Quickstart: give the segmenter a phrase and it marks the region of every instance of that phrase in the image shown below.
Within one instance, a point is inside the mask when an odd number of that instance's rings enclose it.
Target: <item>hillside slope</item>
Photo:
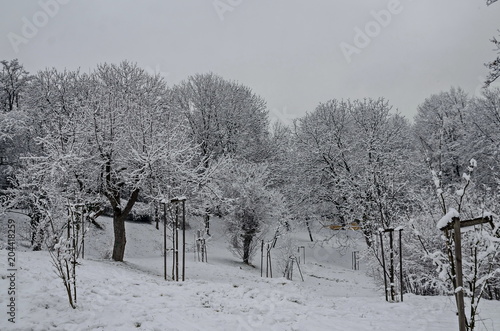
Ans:
[[[301,265],[304,283],[295,269],[293,281],[286,280],[275,272],[275,278],[260,278],[260,261],[255,261],[256,267],[243,265],[228,252],[225,239],[216,228],[208,246],[208,263],[195,262],[192,249],[193,233],[187,233],[186,282],[165,281],[163,277],[162,232],[155,229],[154,225],[127,223],[128,240],[124,263],[113,262],[104,258],[111,247],[112,231],[109,219],[100,218],[105,230],[90,229],[86,242],[86,259],[82,260],[77,272],[78,307],[74,310],[69,307],[61,280],[53,273],[48,253],[17,250],[17,315],[16,324],[9,323],[5,315],[0,318],[0,330],[343,330],[456,330],[458,325],[454,311],[454,302],[452,297],[421,297],[407,294],[402,303],[386,303],[383,294],[364,272],[350,269],[350,254],[341,255],[335,248],[310,247],[305,234],[297,234],[297,244],[306,246],[306,263]],[[482,302],[480,330],[500,330],[499,302]],[[8,286],[6,266],[7,251],[3,248],[0,252],[1,269],[0,306],[5,307],[7,303],[4,294]],[[5,219],[1,219],[0,233],[5,234]],[[171,261],[169,255],[168,268],[170,275]],[[19,227],[23,221],[17,217]]]

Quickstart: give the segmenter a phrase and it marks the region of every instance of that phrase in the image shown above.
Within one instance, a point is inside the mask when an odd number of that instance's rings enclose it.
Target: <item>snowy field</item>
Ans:
[[[112,229],[110,219],[99,218],[106,230],[91,229],[86,241],[86,258],[77,270],[78,306],[76,310],[71,309],[61,280],[54,275],[48,252],[29,252],[23,245],[23,221],[16,215],[19,248],[16,254],[17,270],[17,312],[15,324],[9,323],[4,311],[0,316],[0,330],[343,330],[458,330],[453,297],[425,297],[405,295],[404,302],[387,303],[381,290],[367,275],[362,262],[360,270],[351,270],[351,251],[341,252],[333,247],[312,247],[305,233],[297,236],[297,244],[306,246],[306,263],[301,264],[304,283],[295,269],[293,281],[286,280],[273,268],[275,278],[260,278],[260,257],[254,257],[255,268],[241,263],[229,252],[223,235],[214,234],[208,245],[208,263],[194,262],[192,231],[188,231],[186,282],[165,281],[163,277],[162,232],[155,229],[154,225],[127,223],[127,245],[124,263],[111,262],[107,257],[112,246]],[[482,301],[478,330],[500,330],[500,302]],[[0,276],[0,305],[5,312],[7,287],[7,252],[5,248],[6,218],[0,222]],[[171,261],[169,256],[168,262],[170,274]],[[358,240],[360,248],[364,242]]]

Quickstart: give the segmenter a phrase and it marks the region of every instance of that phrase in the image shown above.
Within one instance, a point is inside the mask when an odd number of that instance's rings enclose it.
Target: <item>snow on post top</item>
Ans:
[[[452,222],[454,217],[458,217],[457,218],[460,216],[458,212],[458,211],[453,208],[450,208],[448,212],[439,220],[436,226],[439,230],[443,229],[444,228],[450,223]]]

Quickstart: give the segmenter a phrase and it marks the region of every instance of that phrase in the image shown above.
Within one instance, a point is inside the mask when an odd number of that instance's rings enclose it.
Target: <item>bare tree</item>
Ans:
[[[11,111],[15,109],[19,109],[21,103],[22,95],[26,90],[30,78],[28,72],[24,70],[24,68],[17,59],[9,61],[4,60],[0,62],[2,65],[2,70],[0,73],[0,110],[6,112]]]
[[[168,107],[165,82],[158,76],[152,76],[133,64],[123,62],[119,65],[101,64],[89,79],[90,89],[85,104],[85,119],[90,125],[89,142],[91,146],[91,156],[94,169],[99,169],[99,190],[108,201],[112,209],[113,215],[114,241],[112,258],[117,261],[123,261],[126,243],[125,220],[131,211],[150,175],[153,168],[160,166],[174,146],[169,146],[168,136],[175,134],[165,124],[170,122],[167,117],[175,117]]]
[[[126,242],[125,220],[138,200],[140,192],[152,195],[146,190],[154,182],[168,181],[158,176],[168,176],[167,165],[173,173],[175,166],[188,163],[190,169],[194,168],[189,158],[192,147],[183,137],[186,130],[182,128],[183,118],[169,108],[167,89],[163,80],[158,76],[151,76],[135,65],[125,62],[118,65],[101,65],[88,76],[72,72],[43,71],[37,75],[29,99],[31,112],[33,116],[33,129],[39,149],[27,159],[25,175],[29,177],[30,169],[40,174],[35,184],[38,189],[44,190],[52,182],[60,192],[50,191],[51,196],[58,194],[74,202],[94,202],[96,195],[104,198],[99,202],[103,207],[106,200],[113,214],[114,235],[113,260],[123,261]],[[161,194],[160,186],[156,185],[156,194]]]
[[[318,106],[315,111],[296,121],[295,128],[298,155],[302,164],[295,168],[300,171],[295,177],[300,187],[296,190],[302,194],[301,207],[310,212],[310,216],[330,224],[345,225],[357,219],[364,232],[370,246],[372,232],[379,227],[388,227],[397,219],[397,215],[408,200],[405,193],[407,180],[406,173],[410,151],[408,141],[409,125],[400,115],[390,113],[391,108],[384,99],[346,101],[331,100]]]
[[[497,58],[490,62],[485,64],[488,68],[490,71],[486,79],[485,83],[485,87],[488,87],[495,81],[500,77],[500,56],[497,56]],[[494,45],[495,46],[498,53],[500,54],[500,41],[495,38],[492,38],[491,41]]]
[[[445,184],[453,182],[460,178],[466,160],[461,149],[467,138],[466,126],[468,125],[466,116],[469,99],[463,90],[459,88],[451,88],[450,91],[440,93],[429,97],[418,107],[418,111],[415,117],[414,132],[418,139],[419,143],[419,149],[430,168],[434,169],[440,178]]]
[[[264,100],[253,93],[251,89],[245,86],[225,80],[219,76],[211,73],[207,74],[198,74],[190,77],[186,80],[173,88],[173,100],[175,105],[186,118],[189,124],[191,138],[201,147],[201,156],[207,163],[210,158],[216,158],[223,155],[228,155],[241,157],[251,161],[261,161],[267,158],[266,150],[268,130],[267,110]]]
[[[241,158],[248,161],[259,162],[266,160],[269,156],[268,122],[266,105],[264,100],[253,93],[251,89],[238,83],[228,81],[212,73],[194,75],[173,88],[171,93],[174,106],[187,120],[189,129],[188,133],[192,140],[199,148],[200,152],[199,157],[205,168],[210,168],[210,162],[224,156]],[[213,205],[205,210],[202,214],[205,220],[205,227],[209,232],[210,215],[216,213],[217,205]]]
[[[269,173],[266,165],[233,160],[232,166],[228,168],[224,177],[221,182],[222,190],[230,202],[230,212],[224,219],[226,230],[230,240],[230,249],[238,256],[242,259],[244,263],[249,264],[252,256],[259,241],[265,236],[273,222],[277,224],[283,218],[284,206],[283,198],[279,192],[269,187],[271,183]]]

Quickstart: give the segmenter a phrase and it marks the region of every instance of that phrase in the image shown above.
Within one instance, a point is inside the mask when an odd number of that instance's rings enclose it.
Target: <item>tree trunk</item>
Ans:
[[[210,235],[210,231],[209,233],[210,227],[210,216],[208,212],[208,209],[204,215],[204,223],[207,236],[208,235]]]
[[[250,252],[250,246],[253,239],[253,235],[245,234],[243,237],[243,261],[245,264],[249,264]]]
[[[42,248],[42,244],[44,237],[44,233],[43,228],[40,227],[40,217],[38,213],[36,213],[31,216],[30,224],[32,233],[31,236],[31,240],[32,250],[35,251],[40,251]]]
[[[306,224],[309,236],[311,242],[314,242],[311,231],[309,222],[310,221],[306,220]]]
[[[122,262],[123,261],[126,242],[125,219],[126,215],[120,214],[115,214],[113,218],[114,236],[114,244],[112,258],[113,260]]]
[[[131,211],[134,205],[138,198],[140,190],[136,188],[132,193],[123,211],[120,207],[120,198],[119,191],[115,191],[113,195],[107,195],[110,202],[113,207],[113,216],[114,238],[114,243],[113,250],[112,259],[116,261],[123,262],[123,260],[126,242],[125,224],[125,220]]]

